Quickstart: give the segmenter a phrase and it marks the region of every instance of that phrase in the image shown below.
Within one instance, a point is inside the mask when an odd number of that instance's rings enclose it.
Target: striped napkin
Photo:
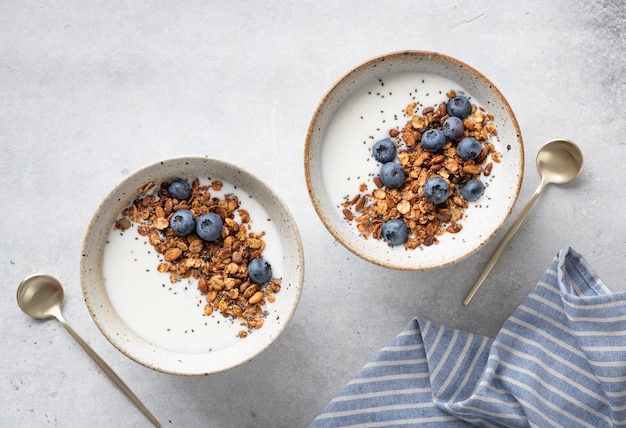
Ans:
[[[475,335],[419,319],[413,319],[405,329],[374,356],[349,384],[345,386],[312,423],[310,427],[387,427],[410,426],[460,427],[471,426],[498,427],[607,427],[626,426],[626,292],[612,293],[592,270],[584,258],[567,246],[557,254],[535,288],[502,327],[495,339]]]

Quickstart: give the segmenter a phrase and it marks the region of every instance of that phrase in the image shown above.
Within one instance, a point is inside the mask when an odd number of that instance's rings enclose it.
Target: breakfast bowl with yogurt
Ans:
[[[517,199],[523,178],[524,154],[520,129],[511,107],[496,86],[476,69],[454,58],[439,53],[422,51],[401,51],[387,54],[371,59],[355,67],[338,80],[322,98],[310,121],[305,144],[304,167],[309,196],[319,217],[332,236],[350,251],[368,261],[389,268],[404,270],[427,270],[450,265],[474,253],[493,237],[509,216]]]
[[[272,344],[285,329],[296,309],[302,288],[304,263],[302,246],[298,229],[287,207],[270,188],[252,174],[230,163],[207,157],[182,157],[164,160],[147,166],[128,176],[107,195],[97,209],[88,227],[83,246],[81,262],[81,278],[83,293],[89,312],[100,330],[117,349],[133,360],[154,370],[177,375],[207,375],[234,368],[251,360]]]

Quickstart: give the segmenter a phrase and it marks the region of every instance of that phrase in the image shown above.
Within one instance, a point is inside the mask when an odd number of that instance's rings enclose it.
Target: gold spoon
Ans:
[[[113,382],[143,413],[156,427],[160,427],[160,423],[148,410],[111,368],[107,364],[69,325],[62,316],[61,310],[64,298],[64,291],[60,282],[52,276],[45,274],[35,274],[24,279],[20,284],[17,291],[17,299],[19,307],[30,316],[39,319],[56,318],[96,363],[100,368]]]
[[[583,163],[583,154],[577,145],[571,141],[563,139],[548,141],[539,151],[536,160],[537,167],[541,176],[541,183],[497,247],[495,251],[463,301],[463,305],[468,305],[473,297],[501,256],[505,248],[517,231],[527,216],[538,197],[548,184],[565,184],[576,178],[581,170]]]

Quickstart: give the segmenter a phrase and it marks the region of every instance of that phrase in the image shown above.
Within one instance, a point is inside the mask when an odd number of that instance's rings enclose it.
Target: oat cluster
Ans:
[[[461,221],[468,203],[461,195],[461,186],[472,178],[491,175],[493,163],[500,163],[500,155],[489,140],[491,136],[498,136],[493,114],[489,113],[473,104],[471,113],[463,122],[465,129],[465,137],[475,137],[482,145],[482,150],[476,159],[464,160],[457,154],[456,143],[448,140],[442,151],[435,153],[427,152],[420,143],[422,134],[428,130],[436,128],[441,129],[444,122],[448,117],[446,103],[442,102],[438,107],[427,107],[416,113],[417,103],[407,105],[404,112],[408,120],[402,129],[390,129],[389,134],[398,149],[398,160],[407,175],[403,185],[396,189],[386,188],[378,176],[374,177],[374,189],[369,189],[367,183],[361,183],[357,194],[346,199],[342,206],[343,214],[348,221],[355,222],[356,228],[363,238],[382,239],[382,223],[392,219],[403,219],[409,230],[409,237],[404,245],[405,249],[412,250],[422,246],[429,246],[438,242],[438,236],[444,233],[457,233],[462,230]],[[424,195],[424,183],[433,176],[438,176],[447,181],[450,187],[450,196],[443,204],[433,204]],[[449,98],[456,96],[456,91],[450,91],[445,95]]]
[[[225,317],[236,320],[248,328],[238,333],[239,337],[245,338],[251,330],[262,328],[267,313],[262,307],[275,301],[275,294],[281,290],[281,279],[275,277],[263,287],[251,281],[248,275],[248,262],[261,256],[265,247],[264,232],[258,234],[251,231],[251,220],[248,212],[240,206],[238,197],[233,194],[226,195],[223,199],[212,196],[211,191],[220,191],[223,183],[214,179],[209,186],[201,186],[198,179],[192,182],[191,196],[186,200],[178,200],[170,196],[167,190],[168,183],[162,183],[157,190],[152,182],[137,190],[138,196],[128,208],[124,209],[114,227],[126,231],[136,222],[139,235],[146,237],[160,257],[156,270],[169,276],[171,283],[177,283],[182,278],[195,278],[199,289],[205,297],[204,314],[208,316],[217,311]],[[206,242],[194,233],[180,237],[169,226],[170,216],[179,209],[189,209],[196,217],[212,211],[220,216],[224,223],[221,236],[216,241]]]

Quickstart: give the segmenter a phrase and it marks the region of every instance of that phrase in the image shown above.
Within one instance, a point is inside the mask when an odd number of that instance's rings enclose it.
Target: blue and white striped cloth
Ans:
[[[613,293],[605,286],[582,256],[567,246],[553,260],[536,287],[506,322],[494,340],[421,320],[415,319],[371,360],[339,393],[313,422],[310,428],[333,427],[376,427],[425,426],[448,427],[482,426],[487,427],[607,427],[626,426],[626,292]]]

